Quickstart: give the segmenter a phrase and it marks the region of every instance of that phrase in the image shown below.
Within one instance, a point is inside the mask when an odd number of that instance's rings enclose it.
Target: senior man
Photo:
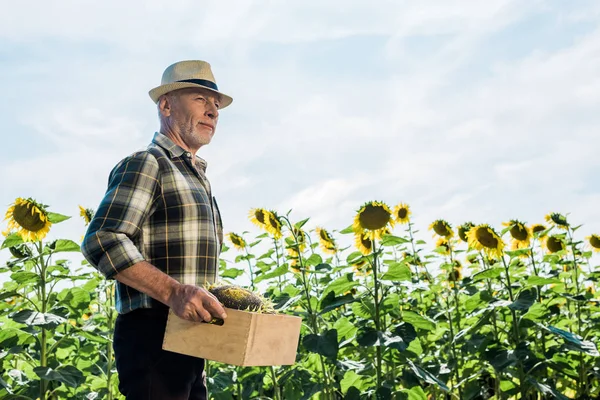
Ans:
[[[215,133],[220,110],[230,105],[233,99],[218,90],[210,65],[203,61],[182,61],[169,66],[163,73],[161,84],[148,93],[157,106],[160,120],[160,130],[146,149],[132,154],[118,163],[109,175],[108,188],[88,229],[82,245],[83,253],[90,263],[107,278],[116,280],[116,308],[118,312],[114,333],[114,347],[121,392],[130,400],[159,400],[208,399],[203,360],[162,350],[162,344],[169,307],[179,317],[194,321],[210,321],[213,317],[226,318],[225,310],[216,298],[202,287],[207,282],[214,282],[218,274],[218,259],[223,238],[220,214],[206,175],[206,162],[196,154],[201,147],[210,143]]]

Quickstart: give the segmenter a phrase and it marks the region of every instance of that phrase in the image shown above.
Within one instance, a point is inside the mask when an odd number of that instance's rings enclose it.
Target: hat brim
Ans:
[[[228,106],[232,103],[233,99],[231,97],[213,89],[205,86],[194,83],[188,82],[175,82],[159,86],[149,91],[149,95],[153,102],[157,103],[160,96],[175,90],[187,88],[200,88],[205,89],[218,94],[220,97],[221,103],[219,106],[220,110]]]

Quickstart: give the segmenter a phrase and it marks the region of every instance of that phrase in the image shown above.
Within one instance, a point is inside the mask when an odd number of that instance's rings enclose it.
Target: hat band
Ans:
[[[216,91],[218,91],[218,89],[217,85],[213,82],[208,80],[200,79],[188,79],[184,80],[180,80],[175,82],[190,83],[192,83],[207,87],[212,89]]]

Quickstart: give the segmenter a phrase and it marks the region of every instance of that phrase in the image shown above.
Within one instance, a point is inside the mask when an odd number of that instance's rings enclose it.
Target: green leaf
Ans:
[[[68,366],[60,367],[54,370],[49,367],[43,367],[35,367],[33,370],[40,378],[52,381],[58,381],[63,383],[68,386],[73,387],[79,387],[85,380],[83,373],[76,368],[72,366]]]
[[[535,303],[529,308],[528,312],[523,315],[523,318],[528,319],[534,321],[538,321],[542,319],[546,314],[548,310],[547,309],[543,304],[539,303]]]
[[[343,394],[346,394],[352,386],[353,387],[362,393],[370,386],[372,382],[372,378],[366,376],[358,375],[355,371],[351,370],[347,370],[344,374],[343,378],[340,382],[340,387]]]
[[[345,304],[351,303],[357,300],[349,293],[339,297],[336,297],[334,291],[329,291],[326,296],[324,296],[320,303],[320,308],[321,310],[319,314],[324,314],[337,308]]]
[[[440,380],[432,374],[427,371],[419,366],[415,364],[410,360],[407,360],[408,365],[409,365],[417,377],[418,377],[426,382],[437,386],[446,392],[450,392],[448,387]]]
[[[381,242],[382,246],[393,246],[401,244],[407,243],[410,241],[404,238],[392,235],[383,235],[382,240]]]
[[[404,342],[408,344],[417,338],[417,333],[413,325],[409,323],[403,322],[399,324],[394,328],[394,334],[402,338]]]
[[[90,292],[78,287],[73,288],[63,289],[57,296],[58,300],[67,304],[72,308],[76,310],[80,310],[88,307],[91,300]]]
[[[38,274],[31,272],[19,271],[21,272],[16,272],[10,275],[10,276],[12,280],[20,285],[23,285],[29,283],[37,283],[41,280]]]
[[[257,276],[255,280],[255,284],[256,284],[264,280],[271,279],[280,276],[284,275],[288,272],[288,268],[289,268],[287,264],[283,264],[271,272],[263,274]]]
[[[7,291],[5,292],[1,292],[0,295],[0,301],[5,299],[13,297],[18,296],[18,293],[15,291]]]
[[[364,319],[373,319],[375,314],[375,308],[374,304],[371,299],[367,298],[363,298],[363,299],[357,302],[352,303],[352,310],[354,314]]]
[[[359,282],[353,280],[353,273],[349,273],[345,275],[338,278],[327,285],[324,289],[324,294],[330,291],[334,291],[335,295],[339,295],[348,291],[359,284]]]
[[[497,371],[502,371],[517,362],[517,358],[514,351],[505,349],[501,347],[490,347],[485,350],[483,356]]]
[[[349,234],[354,233],[354,231],[352,227],[352,225],[348,226],[348,227],[344,229],[339,232],[341,234]]]
[[[537,381],[533,378],[528,376],[527,380],[530,384],[536,388],[539,392],[545,395],[549,395],[556,399],[563,400],[568,400],[570,399],[559,392],[554,388],[545,384],[543,384]]]
[[[36,311],[28,310],[21,310],[11,316],[11,319],[19,323],[25,324],[29,326],[38,326],[50,329],[54,328],[62,323],[66,322],[65,318],[49,313],[44,314]]]
[[[435,329],[435,322],[428,318],[411,311],[402,311],[402,321],[412,324],[416,328],[424,329],[430,331]]]
[[[338,346],[337,332],[334,328],[326,331],[323,335],[312,334],[306,335],[303,339],[303,344],[306,349],[310,352],[317,353],[330,358],[335,359],[337,356],[339,345]]]
[[[527,280],[527,284],[533,286],[538,286],[550,284],[554,284],[561,283],[561,280],[556,278],[548,278],[536,276],[530,276]]]
[[[62,252],[81,252],[80,245],[71,240],[63,239],[59,239],[49,245],[50,250],[55,253]]]
[[[491,268],[477,273],[472,276],[472,281],[475,282],[485,279],[491,279],[499,277],[504,271],[504,268],[500,267],[494,267],[496,268]]]
[[[528,288],[530,289],[525,289],[520,292],[516,300],[511,304],[508,307],[513,310],[523,311],[527,311],[535,302],[537,298],[537,288]]]
[[[396,262],[391,264],[388,268],[387,272],[382,275],[381,278],[382,280],[399,281],[412,281],[412,274],[409,266],[404,263],[400,263]]]
[[[3,242],[1,247],[0,248],[7,248],[15,246],[23,243],[23,240],[19,234],[14,233],[9,235],[8,235],[4,241]]]
[[[338,334],[338,338],[349,338],[353,336],[357,331],[356,327],[346,316],[341,318],[337,319],[335,323],[333,324],[333,328],[337,330]]]
[[[407,394],[407,400],[427,400],[427,396],[423,390],[420,386],[416,386],[410,389],[402,389],[401,392]]]
[[[482,291],[476,293],[465,301],[465,310],[470,313],[476,310],[485,308],[493,298],[488,294],[490,293],[486,290]]]
[[[72,217],[61,214],[52,212],[48,212],[48,219],[52,224],[56,224],[62,222],[71,218]]]
[[[294,224],[295,227],[299,229],[301,229],[306,223],[310,218],[308,218],[301,220]]]
[[[359,345],[367,347],[374,346],[381,346],[386,339],[382,336],[382,332],[379,332],[375,329],[371,327],[364,327],[359,329],[356,336],[356,340]]]
[[[322,257],[318,254],[317,253],[313,253],[309,258],[305,260],[305,265],[308,266],[316,266],[322,263],[323,263]]]
[[[552,326],[548,326],[548,330],[553,333],[563,338],[572,345],[571,347],[575,350],[580,351],[595,357],[600,356],[595,344],[590,341],[583,341],[581,337],[572,333],[563,330]]]
[[[244,273],[244,270],[235,268],[230,268],[223,270],[220,274],[221,277],[234,279],[240,276]]]

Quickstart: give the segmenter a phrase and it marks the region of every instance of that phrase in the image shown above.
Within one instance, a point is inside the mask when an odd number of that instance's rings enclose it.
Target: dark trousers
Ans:
[[[168,312],[168,309],[139,309],[132,312],[118,316],[116,321],[113,344],[115,352],[116,364],[119,376],[119,389],[128,400],[208,400],[204,367],[204,360],[163,350],[162,345]]]

